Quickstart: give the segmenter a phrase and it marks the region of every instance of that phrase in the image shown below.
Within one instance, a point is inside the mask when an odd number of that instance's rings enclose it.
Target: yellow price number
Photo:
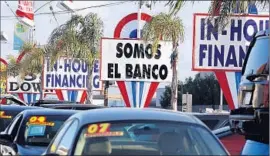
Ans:
[[[40,123],[44,123],[46,119],[46,117],[42,116],[37,117],[39,116],[32,116],[29,120],[30,123],[34,123],[39,122]]]
[[[12,116],[6,115],[4,111],[0,111],[0,118],[4,118],[8,119],[12,118]]]
[[[29,120],[28,124],[29,123],[32,124],[36,124],[50,126],[54,126],[54,123],[52,122],[46,122],[46,117],[44,116],[32,116]]]
[[[89,134],[104,133],[109,131],[110,125],[109,123],[103,123],[99,124],[93,124],[89,125],[87,130],[88,134]]]

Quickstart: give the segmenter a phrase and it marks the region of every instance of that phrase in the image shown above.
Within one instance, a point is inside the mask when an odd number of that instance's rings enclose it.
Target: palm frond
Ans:
[[[146,41],[153,41],[153,52],[156,52],[157,46],[161,38],[163,39],[161,40],[169,40],[173,42],[173,46],[174,45],[180,41],[184,41],[184,26],[182,21],[179,17],[173,16],[172,16],[169,14],[164,13],[160,13],[159,15],[153,16],[150,22],[144,25],[143,30],[143,39]]]
[[[90,61],[88,62],[91,66],[93,65],[92,60],[96,55],[96,53],[99,49],[99,42],[103,34],[103,23],[96,13],[89,13],[84,17],[79,15],[75,15],[69,20],[64,24],[54,30],[51,35],[48,44],[50,48],[50,61],[51,66],[60,58],[58,57],[64,56],[74,58],[78,58],[87,60],[89,57]]]
[[[17,58],[11,55],[8,56],[8,74],[11,75],[15,76],[19,75],[22,77],[23,77],[28,74],[37,73],[39,73],[39,75],[42,71],[42,66],[44,62],[44,58],[45,52],[43,49],[33,46],[33,44],[29,43],[25,43],[21,51],[25,53],[23,57],[20,61],[21,62],[17,62]]]
[[[228,25],[229,21],[229,17],[236,12],[240,14],[244,14],[248,12],[248,4],[255,4],[255,6],[259,9],[257,10],[269,12],[269,0],[211,0],[211,4],[209,7],[209,11],[208,11],[210,15],[207,20],[213,21],[215,17],[216,22],[217,20],[218,26],[216,29],[216,31],[224,29],[224,27]],[[170,14],[172,15],[176,15],[186,3],[187,1],[185,0],[169,0],[167,4],[164,6],[169,6],[170,8]],[[190,2],[194,4],[194,2],[201,2],[199,1],[188,1]],[[217,10],[220,10],[218,16],[216,13]]]
[[[193,5],[195,1],[181,0],[169,0],[166,4],[165,6],[169,6],[170,8],[170,15],[176,15],[186,3],[187,2],[191,2]]]
[[[231,16],[232,15],[236,13],[240,15],[247,14],[249,5],[253,3],[258,9],[259,10],[268,10],[269,12],[269,1],[267,0],[248,0],[244,1],[238,0],[227,0],[229,1],[221,0],[212,0],[211,4],[208,11],[210,15],[207,20],[212,21],[212,23],[215,19],[217,23],[215,31],[221,32],[229,23],[229,19]],[[218,15],[217,13],[216,15],[218,9],[219,11]]]

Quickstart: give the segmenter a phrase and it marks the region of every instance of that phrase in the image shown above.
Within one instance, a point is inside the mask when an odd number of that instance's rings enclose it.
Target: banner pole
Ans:
[[[139,5],[137,17],[138,21],[137,19],[138,23],[137,34],[137,38],[140,39],[141,37],[141,24],[140,26],[141,18],[141,14],[142,0],[140,0],[139,3]],[[140,84],[137,80],[136,85],[136,101],[137,103],[135,104],[137,109],[138,108],[140,107],[139,94]]]
[[[220,89],[220,111],[224,110],[223,109],[223,92],[221,88]]]

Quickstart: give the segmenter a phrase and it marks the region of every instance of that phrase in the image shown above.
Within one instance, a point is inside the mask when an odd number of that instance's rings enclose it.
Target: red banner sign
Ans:
[[[34,5],[34,1],[22,0],[18,0],[18,9],[16,11],[16,15],[23,18],[24,17],[28,18],[30,20],[34,20],[34,10],[33,12]]]

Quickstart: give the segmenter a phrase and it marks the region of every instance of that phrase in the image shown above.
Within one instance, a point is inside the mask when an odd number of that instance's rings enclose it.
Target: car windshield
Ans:
[[[64,122],[69,116],[50,116],[46,115],[48,116],[30,116],[26,121],[24,133],[24,141],[26,145],[39,146],[48,146],[50,142],[53,138],[57,132],[57,130],[61,127]]]
[[[130,121],[118,121],[120,122],[100,123],[89,124],[83,127],[81,131],[75,148],[74,155],[109,155],[107,154],[116,155],[129,155],[129,153],[137,155],[208,155],[227,155],[227,154],[217,140],[206,128],[196,125],[177,122],[171,122],[149,121],[144,122]]]
[[[249,57],[246,64],[244,75],[255,74],[269,74],[269,70],[267,70],[267,65],[269,53],[269,37],[262,37],[258,38],[253,47],[249,55]]]

